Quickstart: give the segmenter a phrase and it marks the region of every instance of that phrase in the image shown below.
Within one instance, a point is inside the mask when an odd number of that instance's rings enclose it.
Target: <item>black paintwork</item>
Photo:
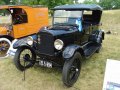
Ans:
[[[83,49],[84,48],[79,45],[73,44],[68,46],[67,46],[63,52],[63,56],[65,59],[69,59],[70,58],[74,55],[75,51],[81,51],[81,54],[84,56],[85,55]]]
[[[101,10],[102,12],[102,8],[98,5],[94,4],[73,4],[71,5],[67,5],[57,6],[54,8],[52,9],[55,10]]]
[[[100,7],[96,5],[86,5],[80,4],[78,5],[68,5],[56,7],[55,6],[54,10],[63,10],[61,14],[59,14],[59,11],[54,13],[56,14],[56,13],[62,18],[56,19],[58,15],[54,15],[53,19],[53,23],[52,26],[45,27],[41,29],[40,30],[37,34],[32,36],[34,42],[32,44],[27,41],[29,41],[29,37],[23,38],[24,39],[20,39],[14,44],[13,48],[18,48],[18,50],[28,49],[36,55],[37,57],[35,62],[42,66],[47,67],[59,67],[63,70],[62,73],[62,79],[64,84],[69,87],[73,85],[76,81],[79,75],[81,67],[81,59],[85,58],[89,58],[90,56],[96,52],[99,52],[100,49],[102,44],[102,40],[104,39],[104,33],[103,31],[99,29],[102,12]],[[92,13],[85,13],[84,10],[92,10]],[[55,44],[58,46],[57,50],[54,44],[57,39],[59,41]],[[28,60],[26,58],[25,62],[27,60],[27,62],[33,62],[33,60]],[[69,13],[69,11],[73,11],[74,10],[78,11],[74,13],[72,12]],[[60,46],[60,42],[63,46],[62,48],[58,47]],[[77,16],[74,14],[78,13],[77,12],[82,14],[80,15],[79,13]],[[64,15],[70,13],[67,15],[68,16],[64,18]],[[16,55],[21,54],[18,51]],[[16,64],[17,67],[20,67],[20,65]],[[14,59],[17,60],[19,64],[19,60],[18,59]],[[65,11],[64,13],[63,15],[63,11]],[[29,54],[27,53],[26,53],[27,55]]]
[[[83,20],[82,23],[83,30],[81,32],[78,30],[78,26],[75,24],[63,23],[57,24],[53,24],[53,26],[49,26],[45,28],[42,28],[38,34],[37,48],[36,51],[38,55],[39,56],[50,60],[50,59],[55,61],[57,64],[60,60],[62,64],[64,61],[64,60],[68,60],[73,56],[76,51],[80,52],[82,56],[87,58],[93,54],[101,45],[103,37],[102,38],[104,32],[102,32],[99,28],[100,21],[102,13],[102,8],[100,6],[96,5],[88,5],[80,4],[78,5],[68,5],[58,6],[53,9],[56,10],[92,10],[92,18],[93,20],[89,22],[88,20]],[[62,50],[56,50],[54,46],[54,42],[56,39],[60,39],[64,42],[64,46]],[[85,17],[89,17],[90,19],[90,16],[84,15],[83,18]],[[100,36],[102,37],[98,37],[99,36]]]
[[[81,4],[77,5],[67,5],[55,7],[54,10],[64,10],[62,9],[69,10],[92,10],[92,14],[91,16],[85,15],[83,15],[82,25],[82,29],[81,33],[78,29],[78,25],[74,24],[64,23],[54,24],[51,26],[46,27],[41,29],[37,35],[37,39],[34,43],[34,47],[30,47],[33,48],[37,55],[38,56],[42,59],[54,62],[60,65],[63,65],[65,60],[69,60],[74,54],[76,52],[80,52],[81,55],[86,58],[90,57],[99,47],[101,47],[102,40],[104,39],[104,32],[99,29],[101,16],[102,14],[102,10],[100,6],[96,5],[88,5]],[[54,41],[57,39],[63,40],[64,46],[62,49],[63,50],[56,50],[54,46]],[[90,20],[89,22],[89,18],[92,18],[91,22]]]

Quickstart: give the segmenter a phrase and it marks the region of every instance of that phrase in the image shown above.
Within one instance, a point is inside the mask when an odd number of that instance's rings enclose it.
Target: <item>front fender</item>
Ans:
[[[36,58],[36,53],[34,49],[35,48],[33,48],[29,46],[21,46],[16,49],[18,50],[22,48],[31,50],[32,54],[33,52]]]
[[[30,47],[27,43],[23,43],[17,42],[13,44],[13,48],[16,49],[20,48],[21,47]]]
[[[28,46],[24,45],[19,47],[18,46],[18,50],[20,48],[25,48],[29,49],[34,53],[35,53],[35,49],[30,46],[26,45]]]
[[[84,55],[84,52],[81,46],[77,45],[71,45],[67,46],[64,50],[62,55],[64,59],[68,59],[72,57],[73,57],[73,56],[76,51],[80,52],[80,54]]]

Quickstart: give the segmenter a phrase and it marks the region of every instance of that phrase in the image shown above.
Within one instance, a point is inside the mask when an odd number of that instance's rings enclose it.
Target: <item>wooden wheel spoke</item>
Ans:
[[[23,64],[23,67],[25,62],[25,66],[26,66],[30,64],[30,62],[29,61],[25,61],[24,59],[25,55],[29,54],[27,55],[29,55],[31,60],[32,56],[32,52],[30,50],[26,49],[27,50],[22,51],[20,57],[20,62],[22,66]]]

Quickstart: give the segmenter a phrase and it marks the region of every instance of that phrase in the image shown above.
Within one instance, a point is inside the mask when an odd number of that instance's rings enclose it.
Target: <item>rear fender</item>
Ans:
[[[102,30],[95,30],[97,31],[93,31],[89,38],[89,41],[91,41],[95,42],[99,44],[103,42],[101,41],[104,40],[104,31]]]
[[[81,46],[77,45],[71,45],[67,46],[64,50],[62,55],[65,60],[68,60],[74,56],[74,53],[78,51],[82,56],[84,56],[84,52]]]
[[[97,39],[97,43],[102,43],[102,40],[104,40],[104,31],[103,30],[99,30],[99,33]]]
[[[104,40],[105,35],[104,30],[100,31],[102,32],[102,40]]]
[[[6,38],[12,42],[14,39],[13,37],[6,35],[0,35],[0,38]]]

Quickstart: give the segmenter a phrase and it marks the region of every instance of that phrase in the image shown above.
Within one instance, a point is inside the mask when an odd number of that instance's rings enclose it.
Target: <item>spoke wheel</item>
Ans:
[[[10,48],[11,43],[8,39],[4,38],[0,38],[0,58],[7,57],[7,53],[9,48]]]
[[[63,83],[68,87],[70,87],[74,85],[74,84],[77,80],[79,76],[81,68],[81,57],[80,53],[76,52],[73,57],[69,60],[65,61],[65,63],[63,67],[63,70],[62,75]]]
[[[34,51],[33,51],[27,47],[20,47],[22,48],[18,48],[17,52],[16,52],[14,60],[15,66],[16,66],[18,70],[23,71],[26,69],[30,68],[31,67],[35,64],[36,59],[36,55],[35,55]]]

